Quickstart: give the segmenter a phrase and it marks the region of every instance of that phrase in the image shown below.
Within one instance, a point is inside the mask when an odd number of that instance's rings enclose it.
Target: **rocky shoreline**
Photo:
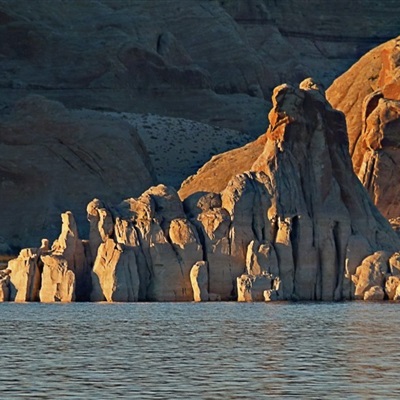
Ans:
[[[370,300],[397,299],[400,294],[400,241],[388,222],[378,211],[352,169],[344,115],[330,106],[321,87],[307,78],[298,88],[286,84],[275,87],[264,149],[250,169],[234,176],[221,192],[195,192],[182,200],[174,188],[163,185],[153,186],[137,198],[130,198],[113,207],[96,198],[88,204],[87,213],[90,226],[89,240],[80,240],[72,212],[63,213],[61,234],[51,247],[45,238],[39,248],[24,249],[16,259],[10,261],[1,278],[1,299],[15,301],[107,301],[112,302],[237,300],[242,301],[305,300],[333,301],[359,299]]]

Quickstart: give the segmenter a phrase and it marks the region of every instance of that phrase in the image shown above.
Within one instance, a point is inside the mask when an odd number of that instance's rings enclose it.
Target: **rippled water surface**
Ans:
[[[218,303],[54,304],[26,304],[0,303],[1,332],[0,359],[0,398],[5,399],[27,398],[50,399],[109,399],[113,398],[162,399],[241,399],[284,398],[379,399],[400,398],[399,338],[400,320],[400,305],[387,303],[275,303],[248,303]]]

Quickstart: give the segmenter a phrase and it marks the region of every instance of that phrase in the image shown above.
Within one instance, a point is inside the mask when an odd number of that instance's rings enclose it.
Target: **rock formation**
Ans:
[[[89,199],[99,195],[103,200],[114,202],[128,195],[137,195],[155,182],[150,161],[142,142],[136,132],[129,124],[93,111],[71,111],[66,109],[59,103],[35,95],[22,99],[7,116],[3,116],[0,125],[1,144],[0,149],[0,198],[2,199],[0,237],[9,247],[9,252],[23,245],[36,245],[43,236],[53,240],[59,232],[56,222],[60,213],[67,209],[71,209],[83,234],[87,235],[86,215],[83,210]]]
[[[62,213],[62,226],[59,238],[55,240],[50,250],[47,238],[42,240],[41,248],[23,249],[17,258],[8,262],[8,268],[5,272],[9,275],[9,296],[10,300],[23,302],[28,301],[53,302],[58,301],[64,302],[89,300],[91,286],[90,275],[91,271],[89,253],[85,253],[83,242],[79,239],[75,221],[71,212]]]
[[[85,301],[89,300],[89,294],[91,287],[90,275],[91,271],[88,258],[84,248],[83,242],[79,238],[76,223],[71,212],[66,212],[61,215],[62,219],[62,226],[60,235],[58,239],[54,241],[51,249],[47,253],[42,250],[40,258],[43,264],[42,281],[39,295],[42,302],[62,301],[67,302],[75,300],[75,297],[79,301]]]
[[[33,248],[22,249],[17,259],[10,260],[8,264],[8,269],[10,273],[9,286],[9,299],[16,302],[35,301],[39,301],[39,293],[41,282],[41,272],[42,266],[39,258],[41,249]]]
[[[333,107],[345,112],[349,138],[349,147],[353,166],[359,178],[368,191],[374,203],[386,218],[394,219],[400,215],[400,202],[398,194],[400,183],[400,161],[398,151],[400,140],[399,132],[400,120],[400,88],[399,84],[400,68],[400,51],[399,38],[390,41],[372,50],[333,83],[327,92],[327,97]],[[184,181],[179,191],[180,198],[184,199],[194,192],[207,190],[221,191],[230,179],[242,170],[250,169],[255,160],[262,151],[265,143],[265,135],[239,149],[232,150],[214,157],[195,174]]]
[[[100,300],[102,296],[109,301],[114,300],[111,295],[115,289],[121,286],[124,293],[118,297],[119,301],[133,300],[138,298],[142,300],[171,301],[184,301],[193,300],[193,292],[190,280],[190,270],[195,263],[202,260],[203,255],[198,235],[195,229],[187,219],[176,191],[163,185],[150,188],[137,199],[127,199],[112,210],[103,209],[105,213],[110,213],[113,217],[113,224],[107,235],[94,235],[95,238],[102,237],[102,242],[98,249],[93,271],[93,284],[92,299]],[[96,209],[91,202],[88,208],[93,216]],[[118,274],[118,270],[125,271]],[[108,274],[106,278],[102,276]]]
[[[350,157],[344,115],[330,106],[321,87],[311,79],[305,79],[298,88],[286,84],[276,87],[272,99],[273,107],[269,114],[270,127],[264,136],[265,146],[249,170],[233,176],[221,192],[203,191],[193,193],[182,202],[174,188],[163,185],[153,186],[137,198],[129,198],[113,207],[98,199],[89,202],[87,210],[90,227],[89,242],[85,247],[77,236],[72,214],[64,213],[62,232],[50,250],[32,253],[39,272],[38,254],[42,263],[51,267],[48,257],[58,266],[55,273],[42,272],[42,293],[46,276],[50,275],[66,295],[56,294],[52,285],[47,289],[55,299],[70,299],[73,285],[72,272],[79,286],[78,271],[89,269],[77,267],[82,259],[93,262],[91,296],[92,301],[201,301],[214,299],[248,301],[295,300],[337,300],[358,298],[366,300],[378,300],[396,297],[398,282],[400,240],[387,221],[378,211],[353,171]],[[16,272],[11,271],[11,283]]]
[[[399,150],[400,138],[400,38],[396,38],[372,50],[358,61],[352,68],[337,79],[327,91],[327,96],[332,105],[345,113],[348,128],[350,152],[355,171],[376,205],[386,218],[395,218],[400,216],[400,202],[399,198],[400,178],[400,154]]]
[[[190,276],[191,284],[193,289],[193,293],[194,301],[209,301],[208,286],[209,281],[207,268],[208,268],[206,261],[198,261],[192,268],[190,272]]]
[[[16,254],[22,245],[34,246],[43,235],[53,240],[57,234],[53,221],[64,209],[72,209],[79,227],[84,227],[84,205],[88,199],[99,197],[108,203],[129,196],[136,196],[156,182],[179,186],[184,169],[201,166],[210,156],[243,144],[266,130],[266,115],[272,88],[283,81],[298,81],[309,75],[315,76],[326,85],[367,50],[397,33],[399,5],[391,5],[390,10],[371,0],[349,2],[344,9],[312,0],[299,7],[291,0],[283,3],[263,0],[249,0],[245,2],[186,0],[178,5],[172,0],[158,2],[101,0],[85,2],[55,0],[51,1],[0,0],[0,20],[2,69],[0,73],[0,114],[3,122],[0,127],[0,176],[1,180],[0,193],[4,205],[0,233],[0,252]],[[156,167],[158,182],[135,132],[137,124],[141,130]],[[164,156],[158,155],[159,131],[165,131]],[[133,124],[111,120],[104,115],[110,111]],[[17,213],[25,222],[26,230],[14,225],[14,217]],[[221,192],[233,174],[212,191]],[[248,169],[243,163],[232,172],[236,174]],[[11,117],[9,111],[17,102],[19,111]],[[219,144],[207,139],[211,136],[222,138]],[[186,139],[191,136],[203,136],[203,141]],[[215,128],[232,128],[222,134]],[[155,127],[147,122],[155,115]],[[315,18],[315,8],[324,18]],[[205,139],[209,144],[198,151]]]
[[[8,301],[10,296],[10,290],[9,288],[10,284],[9,271],[0,271],[0,302]]]

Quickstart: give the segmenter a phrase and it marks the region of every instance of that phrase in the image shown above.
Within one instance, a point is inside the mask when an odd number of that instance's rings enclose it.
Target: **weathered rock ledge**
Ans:
[[[9,262],[9,267],[1,278],[1,298],[19,301],[67,301],[80,300],[103,301],[188,301],[227,300],[250,301],[291,300],[397,299],[400,279],[400,240],[376,208],[353,171],[349,154],[346,126],[343,114],[331,108],[322,91],[311,79],[307,79],[297,88],[287,85],[278,86],[274,91],[265,146],[252,168],[234,176],[220,193],[205,191],[193,193],[182,202],[175,189],[162,185],[151,187],[139,197],[127,199],[115,206],[109,206],[96,198],[86,207],[91,230],[88,241],[79,240],[73,215],[69,212],[62,215],[62,229],[60,235],[50,249],[46,240],[39,249],[24,249],[18,258]]]

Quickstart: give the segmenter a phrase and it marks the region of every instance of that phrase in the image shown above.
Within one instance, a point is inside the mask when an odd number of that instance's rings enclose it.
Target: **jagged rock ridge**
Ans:
[[[400,247],[400,241],[388,223],[377,210],[352,170],[344,116],[329,105],[322,90],[311,79],[307,79],[297,88],[285,84],[274,89],[273,108],[269,115],[270,123],[263,152],[253,164],[252,170],[235,175],[221,193],[199,192],[189,195],[182,204],[175,189],[160,185],[148,189],[140,197],[128,199],[111,208],[96,198],[89,204],[87,210],[90,223],[89,245],[78,245],[70,238],[74,229],[70,218],[65,218],[62,234],[49,253],[50,257],[60,260],[57,271],[48,282],[57,282],[60,293],[49,290],[54,299],[70,299],[75,277],[76,286],[89,274],[85,267],[79,279],[76,266],[72,268],[70,246],[82,255],[82,246],[94,265],[91,274],[91,301],[126,301],[144,300],[165,301],[183,301],[213,299],[236,299],[243,301],[299,299],[303,300],[382,299],[387,291],[393,299],[396,292],[396,279],[388,277],[397,275],[398,255],[394,254]],[[38,251],[20,255],[21,269],[32,264],[38,267],[48,259]],[[17,274],[19,261],[15,260],[10,275],[11,284]],[[47,261],[49,267],[56,263]]]

